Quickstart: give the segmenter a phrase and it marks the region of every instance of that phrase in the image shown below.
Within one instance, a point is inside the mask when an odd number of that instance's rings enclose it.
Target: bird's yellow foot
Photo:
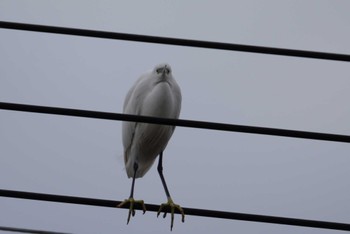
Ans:
[[[129,222],[132,214],[133,217],[135,215],[135,211],[134,207],[135,203],[141,205],[143,210],[143,215],[146,211],[146,208],[143,200],[134,200],[134,198],[130,197],[129,199],[125,199],[125,200],[116,206],[119,208],[121,208],[128,204],[130,204],[129,207],[129,212],[128,214],[127,225]]]
[[[171,226],[170,228],[172,231],[174,219],[174,213],[176,208],[181,214],[182,216],[182,222],[186,221],[185,220],[185,215],[183,210],[180,205],[174,203],[170,197],[169,196],[167,203],[163,203],[161,204],[159,209],[157,213],[157,217],[159,216],[163,209],[164,209],[164,213],[163,218],[165,218],[169,209],[170,209],[171,217]]]

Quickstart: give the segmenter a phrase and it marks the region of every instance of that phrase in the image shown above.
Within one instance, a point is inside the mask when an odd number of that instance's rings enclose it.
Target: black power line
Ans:
[[[289,56],[309,58],[320,59],[343,61],[350,62],[350,55],[331,53],[311,51],[287,49],[279,48],[258,46],[237,44],[218,42],[185,39],[154,36],[113,32],[72,28],[40,25],[12,22],[0,21],[0,28],[22,30],[40,32],[61,34],[79,36],[93,37],[97,38],[112,39],[142,42],[162,44],[182,46],[198,47],[200,48],[217,49],[246,52],[267,54]]]
[[[312,132],[282,129],[261,127],[230,124],[200,121],[177,119],[171,119],[154,117],[122,114],[116,113],[85,110],[64,108],[43,106],[32,105],[0,102],[0,109],[48,114],[52,114],[69,116],[93,118],[109,120],[118,120],[125,121],[142,122],[160,124],[196,128],[216,130],[235,132],[270,135],[288,137],[309,139],[331,141],[337,142],[350,143],[350,136],[346,135]]]
[[[267,223],[288,225],[308,227],[317,228],[350,231],[350,224],[324,221],[300,219],[283,217],[262,215],[231,212],[211,210],[199,209],[183,207],[183,209],[187,215],[216,218],[246,221],[260,222]],[[69,196],[46,194],[29,192],[8,190],[0,189],[0,196],[4,197],[26,199],[43,201],[67,203],[72,204],[96,206],[102,207],[117,208],[117,205],[122,201],[100,199]],[[146,204],[147,211],[157,212],[160,206],[152,204]],[[142,210],[142,208],[139,204],[135,204],[135,209]],[[176,209],[174,213],[179,213]]]
[[[10,227],[0,226],[0,231],[15,232],[19,233],[23,233],[40,234],[67,234],[69,233],[55,232],[51,231],[37,230],[32,229],[20,228]]]

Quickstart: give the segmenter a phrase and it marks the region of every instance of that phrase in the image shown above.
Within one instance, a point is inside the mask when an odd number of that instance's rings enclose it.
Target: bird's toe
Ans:
[[[157,213],[157,217],[159,216],[161,212],[164,212],[163,217],[164,219],[169,211],[171,215],[171,224],[170,228],[172,231],[174,220],[175,209],[176,210],[178,210],[180,214],[181,212],[182,218],[182,222],[186,221],[185,220],[185,214],[181,206],[177,204],[174,203],[171,198],[168,198],[168,202],[164,203],[161,204],[159,209]]]
[[[135,216],[135,205],[139,204],[141,207],[143,211],[143,215],[146,211],[146,207],[143,200],[135,200],[134,198],[130,197],[129,199],[125,199],[125,200],[116,206],[119,208],[127,207],[127,205],[129,205],[129,209],[127,221],[127,225],[129,223],[131,216]]]

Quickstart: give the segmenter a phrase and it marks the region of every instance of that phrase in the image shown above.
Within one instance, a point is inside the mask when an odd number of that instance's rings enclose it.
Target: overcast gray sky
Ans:
[[[0,101],[114,112],[121,113],[124,98],[128,90],[141,74],[163,61],[172,65],[174,76],[182,90],[183,100],[180,118],[343,134],[349,135],[350,66],[346,62],[339,62],[151,44],[58,35],[0,29]],[[164,171],[173,200],[184,207],[189,207],[350,223],[350,160],[348,144],[184,128],[178,126],[164,154]],[[33,1],[1,0],[0,5],[0,20],[131,33],[154,35],[350,54],[350,2],[330,0],[288,1],[185,1],[173,0],[143,1]],[[106,199],[122,200],[128,196],[131,180],[127,179],[122,159],[121,122],[15,112],[0,110],[0,188]],[[140,212],[126,226],[127,210],[0,198],[0,226],[8,226],[77,233],[156,233],[169,231],[170,219],[157,219],[155,213],[149,212],[142,216]],[[187,216],[184,225],[176,215],[173,233],[226,233],[234,231],[238,233],[340,233],[336,231]],[[144,177],[136,181],[135,198],[158,204],[167,201],[155,165]]]

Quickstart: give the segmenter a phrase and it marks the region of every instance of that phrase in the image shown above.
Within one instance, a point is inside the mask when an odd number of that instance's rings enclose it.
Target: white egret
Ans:
[[[132,177],[132,181],[130,197],[118,205],[119,208],[129,204],[129,212],[127,222],[128,224],[131,216],[135,216],[134,204],[139,202],[142,206],[145,214],[146,209],[143,200],[134,200],[134,191],[135,179],[143,177],[153,164],[157,156],[159,155],[158,167],[157,167],[167,198],[167,202],[162,204],[157,214],[157,218],[164,209],[164,218],[166,215],[166,210],[170,209],[171,215],[171,231],[173,226],[174,214],[175,209],[178,209],[182,215],[182,222],[184,222],[184,212],[182,208],[173,202],[166,184],[162,171],[162,162],[163,152],[174,131],[175,126],[151,124],[147,123],[127,122],[123,122],[122,129],[122,134],[124,149],[124,159],[127,176]],[[178,118],[180,113],[181,105],[181,92],[179,87],[172,75],[171,67],[167,64],[161,64],[156,66],[153,70],[142,75],[131,88],[127,94],[124,104],[123,111],[126,114],[150,116],[168,118]]]

